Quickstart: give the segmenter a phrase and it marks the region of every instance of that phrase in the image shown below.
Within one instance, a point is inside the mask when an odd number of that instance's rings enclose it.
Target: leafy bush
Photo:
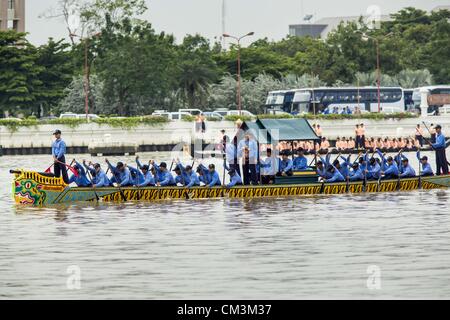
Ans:
[[[18,131],[20,127],[29,127],[36,126],[40,123],[36,120],[30,119],[21,120],[23,121],[12,119],[0,119],[0,126],[3,126],[8,128],[8,129],[11,133],[16,132]]]
[[[225,120],[228,121],[236,122],[238,120],[245,121],[249,121],[253,120],[253,117],[249,116],[239,115],[227,115],[226,117],[225,115]]]
[[[336,114],[320,114],[316,115],[310,114],[304,114],[296,116],[298,118],[314,119],[333,120],[356,119],[365,119],[378,120],[397,119],[399,120],[409,118],[416,118],[419,116],[414,113],[367,113],[358,115]]]
[[[187,122],[191,122],[195,121],[195,117],[194,116],[184,115],[182,116],[182,120]]]
[[[289,114],[260,114],[262,115],[258,115],[257,118],[262,119],[288,119],[293,118],[295,117]]]
[[[219,122],[222,120],[217,117],[207,117],[206,120],[208,121],[215,122]]]
[[[100,125],[108,125],[112,127],[125,129],[129,130],[138,126],[142,124],[150,126],[153,126],[167,123],[169,121],[166,117],[160,116],[144,116],[140,117],[116,118],[102,118],[91,121]]]
[[[166,117],[158,116],[144,116],[142,117],[114,118],[102,118],[91,120],[92,123],[96,123],[100,125],[108,125],[112,127],[129,130],[140,125],[144,125],[153,126],[168,123],[169,121]],[[79,126],[79,125],[87,123],[86,119],[76,119],[67,118],[63,119],[56,119],[41,121],[30,119],[26,119],[21,121],[10,119],[0,119],[0,126],[6,126],[10,132],[14,132],[18,131],[20,127],[29,127],[33,126],[37,127],[40,125],[48,124],[57,125],[64,125],[73,129]]]

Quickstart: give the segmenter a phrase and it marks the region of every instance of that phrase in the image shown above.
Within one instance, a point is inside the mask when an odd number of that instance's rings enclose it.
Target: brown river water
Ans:
[[[403,298],[450,298],[450,190],[440,190],[371,194],[347,195],[268,199],[229,199],[189,201],[167,201],[155,203],[87,204],[81,203],[55,207],[35,208],[16,206],[12,201],[10,169],[15,167],[43,170],[50,164],[50,156],[0,157],[0,299],[39,299],[53,298],[64,299],[269,299],[339,298],[364,299]],[[142,159],[168,160],[169,153],[141,154]],[[123,157],[131,164],[134,159]],[[77,155],[80,160],[89,155]],[[416,157],[411,152],[410,160]]]

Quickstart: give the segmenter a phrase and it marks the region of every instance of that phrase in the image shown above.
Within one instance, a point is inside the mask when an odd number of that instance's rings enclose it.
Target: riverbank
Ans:
[[[219,141],[221,135],[219,130],[224,130],[228,136],[234,136],[236,125],[231,121],[207,121],[205,134],[198,135],[195,131],[195,126],[193,122],[179,121],[164,123],[140,124],[134,127],[122,127],[96,123],[85,123],[77,125],[46,124],[27,127],[17,127],[14,131],[5,126],[0,126],[0,143],[3,155],[36,154],[48,154],[52,141],[52,132],[57,128],[63,132],[63,137],[67,144],[69,153],[88,153],[90,148],[103,145],[135,148],[135,152],[162,151],[168,151],[176,147],[190,146],[197,139],[201,138],[207,144]],[[424,122],[429,126],[433,123],[441,124],[445,133],[450,134],[450,117],[439,117],[394,119],[375,120],[371,119],[308,120],[311,124],[316,123],[322,127],[324,136],[333,141],[338,137],[353,137],[355,125],[361,123],[365,124],[367,137],[414,137],[416,124]]]

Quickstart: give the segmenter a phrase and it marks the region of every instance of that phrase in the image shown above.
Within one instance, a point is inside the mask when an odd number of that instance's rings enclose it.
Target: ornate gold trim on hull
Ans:
[[[282,197],[322,194],[339,194],[350,193],[407,191],[419,189],[419,183],[422,189],[438,189],[450,187],[450,175],[418,178],[419,177],[397,180],[369,181],[365,184],[361,182],[324,184],[320,183],[292,185],[239,186],[231,188],[219,187],[210,188],[202,187],[196,187],[188,189],[183,187],[156,187],[140,188],[134,187],[122,188],[122,194],[118,188],[70,188],[59,178],[53,178],[45,177],[35,172],[20,171],[16,173],[13,185],[13,192],[16,203],[32,205],[45,205],[83,201],[96,201],[96,195],[104,202],[122,202],[124,197],[129,201],[153,201],[173,199],[185,199],[246,198]]]

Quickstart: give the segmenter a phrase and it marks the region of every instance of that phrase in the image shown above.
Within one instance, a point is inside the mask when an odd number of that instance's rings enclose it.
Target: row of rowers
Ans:
[[[218,172],[215,169],[215,164],[210,164],[207,169],[203,164],[199,164],[195,173],[191,164],[184,166],[178,159],[172,163],[170,169],[164,161],[158,164],[153,160],[150,160],[148,165],[146,164],[142,165],[138,157],[136,157],[136,168],[119,161],[115,166],[111,164],[107,158],[106,161],[108,168],[106,174],[99,163],[86,162],[84,159],[82,164],[74,160],[76,164],[73,168],[75,172],[70,178],[68,184],[74,183],[80,187],[112,187],[110,186],[123,187],[136,186],[136,187],[159,186],[163,187],[180,185],[188,187],[199,186],[202,184],[208,187],[212,187],[218,185],[222,185]],[[241,178],[233,169],[227,168],[230,176],[230,182],[225,186],[230,187],[242,184]],[[174,177],[172,173],[172,166],[176,162],[174,170],[176,176]],[[107,175],[110,170],[111,176]]]
[[[317,172],[323,181],[328,182],[358,181],[367,180],[391,179],[404,178],[416,177],[416,172],[409,162],[409,159],[401,153],[397,154],[395,157],[389,156],[388,157],[377,148],[376,153],[378,157],[374,153],[369,158],[369,153],[360,154],[355,161],[351,162],[351,155],[344,157],[339,155],[334,161],[330,162],[330,154],[327,154],[325,158],[321,157],[317,164]],[[426,156],[421,157],[419,150],[416,155],[420,163],[419,166],[420,176],[430,176],[434,175],[433,171]]]

